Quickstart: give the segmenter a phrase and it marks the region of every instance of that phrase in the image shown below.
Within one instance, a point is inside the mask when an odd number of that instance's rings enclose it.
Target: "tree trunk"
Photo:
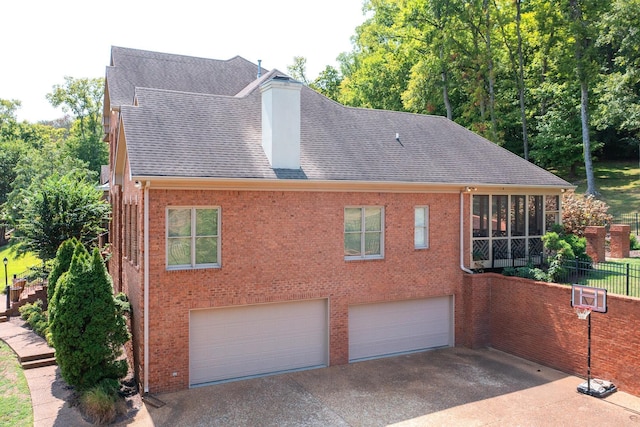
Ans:
[[[596,188],[591,155],[590,142],[588,105],[588,74],[586,68],[586,54],[588,41],[584,31],[586,24],[583,19],[582,11],[577,0],[570,0],[569,2],[571,17],[579,25],[575,35],[575,48],[576,72],[580,83],[581,97],[581,119],[583,150],[587,185],[586,194],[597,196],[599,193]]]
[[[452,121],[452,108],[448,92],[448,75],[445,63],[444,64],[444,60],[443,45],[440,46],[439,54],[441,62],[441,76],[443,84],[443,99],[447,114],[447,118]]]
[[[495,83],[494,66],[492,58],[491,33],[491,25],[490,12],[488,0],[483,0],[483,7],[485,14],[485,32],[486,30],[485,40],[487,59],[488,75],[489,97],[489,109],[491,125],[491,134],[493,142],[498,142],[497,122],[495,116]]]
[[[516,28],[518,44],[517,48],[518,52],[519,71],[518,74],[518,87],[522,126],[522,134],[524,154],[524,159],[529,161],[528,142],[527,121],[526,114],[524,90],[523,52],[522,51],[522,37],[520,24],[521,22],[521,0],[515,0],[516,6]]]
[[[599,193],[596,187],[593,169],[591,152],[590,147],[589,123],[588,110],[588,87],[586,81],[581,81],[581,115],[582,129],[583,149],[587,182],[587,187],[586,194],[597,196]]]

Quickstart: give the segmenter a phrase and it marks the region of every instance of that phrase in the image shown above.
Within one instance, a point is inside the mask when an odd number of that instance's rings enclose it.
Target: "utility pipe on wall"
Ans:
[[[465,267],[464,262],[464,196],[465,190],[460,192],[460,266],[461,270],[472,275],[473,271]]]
[[[146,180],[144,187],[144,234],[143,238],[144,242],[144,293],[143,297],[144,301],[143,325],[144,333],[143,331],[144,336],[143,340],[144,344],[144,382],[143,386],[145,394],[149,392],[149,308],[149,224],[149,190],[150,182]]]

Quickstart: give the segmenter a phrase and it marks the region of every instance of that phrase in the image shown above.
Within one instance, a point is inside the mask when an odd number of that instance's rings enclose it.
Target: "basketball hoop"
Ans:
[[[590,315],[592,308],[592,307],[580,305],[577,305],[573,307],[579,319],[585,320]]]

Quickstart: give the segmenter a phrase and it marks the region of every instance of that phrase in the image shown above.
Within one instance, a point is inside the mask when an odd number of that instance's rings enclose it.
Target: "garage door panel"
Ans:
[[[451,296],[442,297],[418,300],[401,301],[351,306],[349,310],[349,357],[350,361],[452,345]]]
[[[327,365],[327,300],[314,300],[192,311],[190,330],[190,385],[298,369]]]

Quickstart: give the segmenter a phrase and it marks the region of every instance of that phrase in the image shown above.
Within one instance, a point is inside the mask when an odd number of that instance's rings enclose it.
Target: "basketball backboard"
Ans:
[[[574,284],[572,287],[572,298],[571,303],[572,307],[578,306],[589,307],[592,311],[606,313],[607,309],[606,298],[607,290],[602,288],[597,288]]]

